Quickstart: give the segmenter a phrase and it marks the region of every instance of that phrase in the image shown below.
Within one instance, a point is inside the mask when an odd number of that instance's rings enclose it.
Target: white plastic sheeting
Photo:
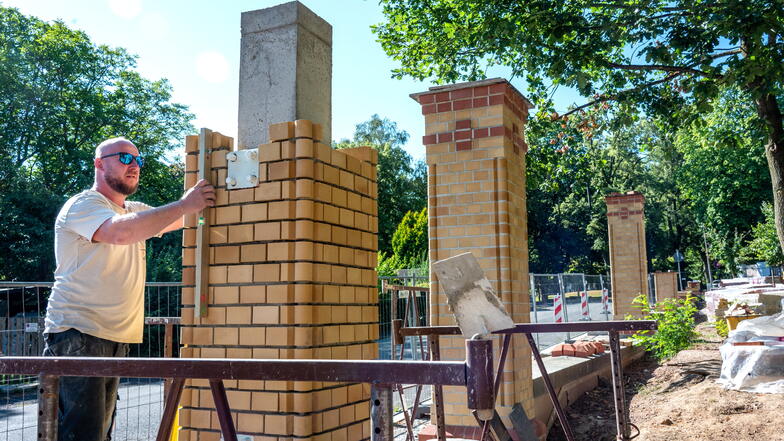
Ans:
[[[759,393],[784,393],[784,341],[780,341],[784,334],[784,312],[771,316],[766,316],[755,319],[745,320],[739,323],[738,328],[730,333],[726,342],[721,346],[722,364],[721,374],[718,382],[729,389]],[[746,346],[737,346],[732,344],[739,342],[760,342],[762,345]]]

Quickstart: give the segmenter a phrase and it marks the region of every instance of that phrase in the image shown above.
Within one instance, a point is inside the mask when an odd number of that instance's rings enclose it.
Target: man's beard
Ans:
[[[130,196],[136,192],[138,187],[138,182],[133,185],[129,185],[121,180],[114,177],[106,174],[105,179],[110,188],[126,196]]]

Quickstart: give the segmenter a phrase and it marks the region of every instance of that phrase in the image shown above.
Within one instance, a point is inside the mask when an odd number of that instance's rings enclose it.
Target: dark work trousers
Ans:
[[[110,441],[116,408],[119,377],[76,377],[62,376],[60,380],[58,424],[58,441]],[[129,349],[129,344],[110,341],[82,333],[74,329],[69,329],[63,332],[46,334],[46,345],[43,356],[84,357],[127,357]]]

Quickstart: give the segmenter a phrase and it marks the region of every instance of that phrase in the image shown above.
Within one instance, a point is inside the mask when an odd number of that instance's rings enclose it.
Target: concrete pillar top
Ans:
[[[243,12],[241,15],[241,34],[248,34],[268,31],[277,28],[295,24],[301,26],[311,32],[318,38],[331,45],[332,41],[332,26],[301,3],[297,1],[293,1],[268,8]]]

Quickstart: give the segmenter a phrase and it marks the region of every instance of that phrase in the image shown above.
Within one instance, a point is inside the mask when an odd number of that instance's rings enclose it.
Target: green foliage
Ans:
[[[9,248],[0,257],[0,280],[51,280],[54,267],[53,244],[53,223],[58,210],[68,197],[92,185],[94,148],[97,144],[108,137],[125,136],[132,140],[147,159],[142,173],[139,193],[131,198],[155,205],[177,199],[182,189],[182,166],[169,164],[171,153],[181,148],[184,135],[194,130],[189,122],[192,116],[184,106],[170,102],[171,88],[166,80],[151,81],[143,78],[134,70],[136,60],[124,50],[94,44],[84,32],[72,30],[59,21],[49,23],[20,13],[16,9],[0,7],[0,156],[0,241]],[[148,265],[151,277],[160,280],[180,280],[179,239],[177,234],[170,234],[150,242]]]
[[[607,265],[592,252],[606,253],[606,241],[592,234],[602,230],[601,204],[596,203],[606,189],[642,191],[646,197],[647,234],[653,267],[663,270],[675,248],[692,250],[698,258],[703,228],[709,240],[709,255],[726,271],[731,271],[750,226],[760,221],[760,202],[771,199],[770,186],[781,188],[784,171],[784,129],[780,105],[784,83],[784,8],[769,0],[719,2],[687,0],[634,2],[556,1],[382,0],[385,20],[373,28],[386,52],[400,65],[392,74],[443,83],[484,78],[487,70],[502,65],[514,77],[525,78],[528,96],[537,110],[529,121],[529,193],[532,270],[580,268]],[[577,89],[587,102],[561,115],[555,113],[554,93],[561,85]],[[784,194],[773,194],[777,225],[783,226]],[[613,139],[617,140],[615,158],[626,158],[623,164],[607,154]],[[603,186],[596,182],[592,174],[602,174]],[[766,155],[770,174],[763,172]],[[592,140],[604,145],[594,150]],[[635,155],[641,166],[634,170]]]
[[[764,133],[753,110],[742,105],[751,99],[738,89],[727,89],[715,102],[714,110],[696,119],[677,133],[676,146],[683,158],[676,182],[695,217],[695,223],[705,229],[712,257],[719,260],[721,265],[733,273],[738,263],[737,258],[752,226],[762,220],[760,208],[762,203],[770,200],[770,181],[764,156]]]
[[[751,238],[746,248],[743,249],[743,255],[748,262],[764,261],[773,266],[779,266],[784,265],[784,257],[777,236],[772,204],[765,202],[762,205],[762,212],[765,220],[752,227]]]
[[[727,321],[724,319],[719,319],[713,324],[715,324],[715,328],[718,335],[723,338],[728,338],[729,328]]]
[[[343,140],[333,145],[335,149],[368,145],[378,150],[379,160],[377,177],[378,181],[379,243],[379,251],[388,254],[392,253],[392,237],[398,225],[408,211],[417,211],[427,206],[427,173],[425,164],[421,161],[415,163],[402,146],[408,139],[408,133],[398,128],[396,123],[374,114],[369,121],[357,124],[353,140]]]
[[[411,211],[407,212],[399,224],[392,238],[392,246],[394,254],[406,268],[411,267],[418,261],[422,260],[422,256],[427,256],[428,246],[428,215],[426,207],[417,212]]]
[[[683,299],[666,299],[662,302],[659,302],[651,309],[645,295],[640,295],[633,300],[634,306],[640,309],[643,320],[656,320],[658,328],[656,332],[637,332],[632,337],[634,344],[642,346],[656,358],[660,360],[671,358],[680,351],[689,347],[696,335],[695,328],[695,316],[697,309],[694,304],[694,297]],[[635,319],[635,317],[627,316],[627,320]]]

